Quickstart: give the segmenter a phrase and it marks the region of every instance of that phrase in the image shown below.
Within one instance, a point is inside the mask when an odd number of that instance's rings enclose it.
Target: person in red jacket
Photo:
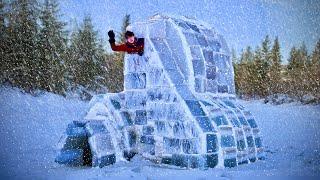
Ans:
[[[122,44],[116,45],[115,42],[115,35],[112,29],[108,33],[109,38],[109,42],[113,51],[122,51],[126,52],[130,54],[138,54],[141,56],[143,55],[144,47],[144,38],[137,38],[135,37],[133,32],[129,31],[126,31],[125,35],[126,41],[127,42]]]

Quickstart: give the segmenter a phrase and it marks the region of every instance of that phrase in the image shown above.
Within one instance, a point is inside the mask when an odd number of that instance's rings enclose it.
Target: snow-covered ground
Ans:
[[[21,93],[18,89],[0,88],[0,133],[1,137],[0,144],[0,179],[167,179],[253,179],[267,177],[287,178],[311,176],[315,179],[320,179],[320,105],[303,105],[296,103],[277,105],[263,104],[262,101],[241,101],[255,116],[263,136],[263,142],[266,149],[266,160],[246,165],[242,165],[235,168],[200,170],[188,170],[152,163],[137,156],[130,162],[119,162],[114,165],[102,168],[91,168],[87,167],[77,168],[64,166],[54,163],[56,153],[55,146],[61,135],[70,121],[82,118],[88,107],[88,103],[72,99],[68,99],[49,93],[36,97]]]

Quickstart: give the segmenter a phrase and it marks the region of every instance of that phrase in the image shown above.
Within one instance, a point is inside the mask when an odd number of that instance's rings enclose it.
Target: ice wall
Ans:
[[[124,91],[117,94],[109,94],[96,96],[91,102],[91,107],[85,119],[82,129],[86,134],[93,166],[104,166],[125,159],[129,159],[135,154],[140,154],[161,163],[190,168],[234,167],[240,164],[253,162],[259,159],[263,159],[263,150],[258,127],[251,113],[238,103],[235,98],[234,75],[228,47],[223,37],[215,32],[208,24],[192,19],[162,15],[155,15],[145,22],[135,23],[129,27],[138,37],[145,38],[145,50],[143,56],[127,54],[125,58],[124,83]],[[62,140],[60,154],[57,158],[57,162],[68,164],[70,157],[70,150],[79,149],[87,152],[89,148],[64,148],[69,144],[66,140]],[[84,153],[77,151],[78,155],[73,158],[80,163]],[[68,152],[66,156],[63,152]]]

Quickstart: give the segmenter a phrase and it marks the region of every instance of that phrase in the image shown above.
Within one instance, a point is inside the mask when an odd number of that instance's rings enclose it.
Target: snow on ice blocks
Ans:
[[[145,22],[132,24],[129,28],[139,37],[145,38],[145,48],[143,56],[127,54],[125,59],[124,82],[124,91],[119,93],[112,93],[97,95],[90,102],[90,108],[84,120],[74,122],[71,126],[75,129],[68,130],[61,142],[61,152],[56,161],[65,164],[90,164],[101,167],[123,160],[131,158],[135,154],[139,154],[156,162],[189,168],[197,168],[232,167],[245,163],[250,163],[264,158],[262,143],[257,124],[252,114],[237,102],[235,97],[233,69],[227,44],[221,35],[217,34],[210,26],[202,22],[192,19],[162,15],[155,15]],[[74,142],[67,139],[76,137]],[[85,145],[80,144],[84,138]],[[89,155],[89,159],[84,154]]]
[[[111,164],[115,163],[116,159],[115,153],[115,149],[112,143],[110,133],[105,126],[102,121],[89,121],[85,122],[75,121],[73,123],[69,124],[65,134],[60,140],[59,144],[60,152],[55,161],[62,164],[66,164],[74,166],[90,165],[102,167]]]

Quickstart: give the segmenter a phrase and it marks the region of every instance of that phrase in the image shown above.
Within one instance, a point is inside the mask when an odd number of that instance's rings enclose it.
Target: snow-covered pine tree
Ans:
[[[274,41],[273,46],[271,50],[270,57],[270,61],[271,63],[269,71],[270,79],[270,93],[272,94],[276,93],[280,93],[281,91],[282,76],[281,75],[281,57],[280,46],[279,41],[277,36]]]
[[[300,78],[299,76],[300,82],[300,88],[299,88],[301,93],[300,97],[302,97],[304,95],[309,93],[310,92],[309,85],[309,78],[308,80],[309,74],[309,70],[308,66],[309,62],[309,58],[306,46],[304,42],[303,42],[299,50],[299,58],[301,62],[301,66],[299,70],[300,72]]]
[[[311,63],[313,67],[320,66],[320,39],[319,39],[316,44],[312,53],[311,59]],[[320,73],[320,69],[318,69],[319,71]]]
[[[235,73],[235,79],[236,87],[238,87],[237,91],[240,96],[244,95],[245,94],[243,80],[244,72],[243,74],[245,67],[243,64],[242,60],[244,59],[243,56],[243,52],[244,54],[243,49],[240,55],[240,58],[238,62],[237,71],[235,71],[236,75]]]
[[[269,74],[271,62],[270,59],[270,40],[268,35],[267,35],[262,43],[261,50],[261,54],[262,66],[259,70],[259,74],[261,77],[261,86],[263,90],[261,93],[263,97],[267,95],[270,94],[270,88],[269,90],[270,84],[270,79]]]
[[[38,16],[39,12],[38,8],[38,4],[36,0],[12,0],[9,5],[10,11],[8,21],[8,46],[9,50],[7,54],[8,61],[10,62],[7,68],[9,71],[7,75],[8,81],[14,86],[20,87],[28,92],[32,92],[34,90],[38,88],[39,84],[40,75],[36,68],[38,66],[39,62],[37,54],[38,54],[37,44],[38,42],[38,33],[39,27],[37,23]]]
[[[311,61],[312,63],[312,58],[308,53],[307,48],[304,42],[303,42],[299,50],[299,58],[301,62],[300,73],[300,79],[301,81],[300,86],[300,91],[302,92],[301,96],[306,95],[315,95],[314,90],[312,87],[313,82],[311,82],[312,80],[312,66]]]
[[[299,98],[303,98],[301,97],[306,94],[308,89],[308,83],[307,76],[308,78],[307,72],[308,74],[307,66],[308,56],[305,44],[303,42],[302,45],[297,50],[294,46],[291,50],[289,60],[288,58],[289,63],[287,67],[288,71],[288,75],[290,80],[290,94]]]
[[[9,62],[7,57],[8,49],[7,27],[4,22],[8,19],[7,14],[5,8],[6,7],[6,3],[4,0],[0,0],[0,43],[0,62],[1,66],[0,67],[0,84],[4,82],[6,79],[8,72],[9,74],[8,70]]]
[[[253,54],[250,46],[248,46],[245,51],[242,51],[239,63],[236,67],[237,70],[235,76],[236,86],[238,87],[237,92],[242,96],[247,96],[251,97],[252,95],[252,89],[251,85],[252,77],[251,70],[253,62]]]
[[[4,34],[2,33],[5,33],[5,27],[6,29],[5,23],[5,19],[7,15],[6,14],[5,10],[6,2],[4,0],[0,0],[0,32],[1,32],[0,36],[2,39]]]
[[[254,87],[256,94],[256,95],[261,97],[265,96],[266,92],[266,88],[264,82],[266,77],[266,72],[264,68],[264,63],[262,60],[262,54],[261,49],[258,45],[255,50],[254,57],[254,66],[253,64],[254,70],[253,76],[254,80]]]
[[[319,39],[316,44],[312,53],[311,58],[311,65],[310,69],[311,73],[310,82],[310,87],[313,91],[313,93],[318,99],[320,102],[320,39]]]
[[[38,68],[37,66],[39,72],[41,72],[40,80],[41,84],[40,85],[42,89],[56,93],[61,94],[65,94],[65,89],[66,83],[64,78],[65,70],[66,70],[64,61],[67,41],[66,35],[66,31],[64,31],[65,23],[59,20],[59,9],[57,0],[45,0],[45,1],[41,10],[40,17],[41,27],[39,37],[39,44],[38,42],[39,49],[39,53],[38,53],[40,61]]]
[[[248,46],[244,54],[246,70],[246,77],[245,81],[246,87],[246,94],[250,96],[251,97],[255,96],[256,92],[254,88],[255,74],[254,59],[254,55],[250,46]]]
[[[299,65],[298,56],[298,51],[295,46],[291,48],[288,61],[289,63],[287,67],[287,68],[289,71],[295,69],[296,67],[297,69]]]
[[[80,54],[75,52],[77,48],[77,46],[76,46],[79,42],[79,37],[78,33],[79,29],[77,22],[75,21],[73,26],[74,26],[69,39],[66,53],[66,57],[65,61],[66,71],[65,77],[67,86],[67,91],[74,91],[77,85],[76,84],[77,80],[76,79],[76,70],[77,70],[79,65],[78,60],[80,58]]]
[[[71,80],[74,86],[76,86],[72,88],[76,88],[79,86],[83,86],[87,90],[91,91],[95,91],[102,87],[97,82],[98,77],[105,77],[105,72],[102,66],[105,60],[104,55],[104,51],[99,43],[100,43],[97,37],[97,31],[95,31],[93,26],[92,21],[90,16],[86,16],[83,21],[82,25],[77,31],[72,34],[70,47],[68,49],[68,58],[66,59],[67,63],[68,71],[70,74]]]
[[[307,68],[306,67],[308,63],[308,55],[307,48],[305,42],[302,42],[302,44],[299,49],[299,53],[300,59],[299,57],[301,65],[303,68]]]

